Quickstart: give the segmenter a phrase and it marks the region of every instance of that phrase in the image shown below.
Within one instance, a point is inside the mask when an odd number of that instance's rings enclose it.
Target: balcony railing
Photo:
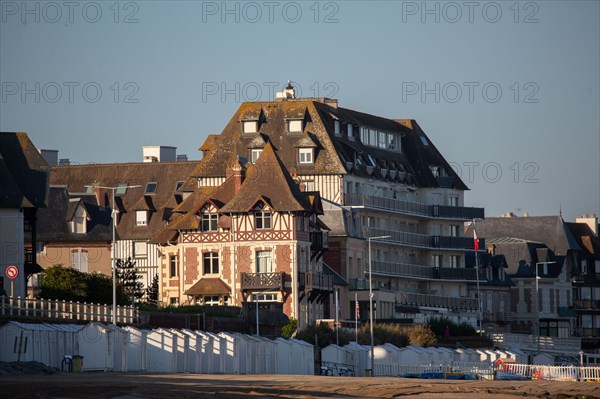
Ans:
[[[400,303],[408,305],[442,308],[447,308],[469,310],[477,310],[478,305],[477,303],[477,299],[473,298],[467,298],[443,296],[415,293],[404,293],[403,298]]]
[[[389,236],[391,237],[385,240],[409,246],[432,248],[454,249],[463,250],[473,250],[473,238],[467,237],[433,236],[415,233],[375,228],[367,228],[367,234],[372,237],[379,236]],[[485,247],[485,240],[481,237],[479,240],[479,246],[483,248]]]
[[[581,338],[572,337],[566,338],[543,336],[538,337],[534,335],[528,334],[502,333],[495,333],[490,335],[495,344],[505,347],[516,347],[522,350],[537,350],[538,346],[543,350],[549,352],[561,352],[576,353],[581,350]]]
[[[578,309],[589,309],[591,310],[600,309],[600,300],[584,299],[581,299],[577,300],[573,300],[573,303],[577,310]]]
[[[279,272],[277,273],[241,273],[241,290],[279,290],[283,291],[285,278],[283,272]]]
[[[596,338],[600,337],[600,328],[577,328],[576,331],[576,335],[579,337],[587,337]]]
[[[372,270],[373,274],[394,275],[405,277],[410,277],[422,279],[466,280],[476,280],[476,269],[454,268],[437,268],[429,266],[405,263],[401,263],[382,261],[372,261]]]
[[[316,272],[308,272],[306,273],[300,273],[300,280],[304,283],[305,291],[320,291],[333,292],[333,276],[328,274]]]
[[[432,205],[377,196],[362,194],[346,194],[344,198],[346,206],[364,206],[374,208],[387,210],[410,215],[422,216],[430,218],[438,218],[459,219],[468,220],[476,218],[484,218],[484,208],[450,206]]]

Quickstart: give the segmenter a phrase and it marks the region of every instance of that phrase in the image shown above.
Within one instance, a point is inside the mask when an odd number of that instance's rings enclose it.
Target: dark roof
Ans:
[[[164,211],[170,209],[182,199],[181,194],[175,193],[177,181],[186,181],[198,161],[184,162],[126,163],[83,165],[57,166],[51,168],[50,178],[51,184],[67,186],[68,192],[72,195],[86,191],[86,185],[116,187],[120,184],[142,187],[127,188],[125,194],[116,193],[117,208],[121,212],[117,230],[118,239],[148,239],[161,229],[164,225]],[[112,207],[112,195],[110,190],[102,189],[95,189],[100,200],[99,206]],[[150,215],[147,224],[143,226],[136,226],[136,210],[148,210]],[[157,182],[155,193],[150,194],[144,193],[148,182]]]
[[[504,278],[501,279],[499,269],[506,269],[508,266],[505,256],[501,254],[493,255],[487,252],[480,252],[478,255],[478,264],[480,268],[480,279],[485,279],[485,281],[481,281],[479,285],[488,286],[510,286],[515,285],[508,274],[509,270],[504,274]],[[465,268],[475,268],[475,259],[474,252],[470,251],[465,253]],[[487,280],[487,269],[492,267],[492,279]],[[468,285],[476,285],[476,282],[468,281]]]
[[[212,134],[202,147],[207,149],[203,161],[198,164],[191,176],[204,177],[225,177],[226,165],[230,165],[237,156],[248,158],[250,149],[262,146],[262,142],[270,142],[291,175],[337,174],[353,174],[426,187],[452,186],[462,190],[468,189],[415,121],[398,121],[338,107],[313,99],[294,99],[283,101],[242,103],[217,140]],[[402,152],[393,151],[362,144],[359,138],[359,125],[401,135]],[[334,124],[335,120],[355,126],[355,140],[351,140],[345,135],[334,135]],[[297,147],[309,147],[315,150],[314,164],[298,164]],[[260,118],[259,133],[249,134],[241,132],[243,120]],[[289,118],[301,118],[304,123],[303,133],[288,133],[286,123]],[[448,176],[438,180],[429,169],[430,164],[442,167]],[[360,166],[356,162],[357,157],[363,161]],[[423,143],[421,137],[425,138],[427,145]],[[385,172],[392,171],[394,176]]]
[[[325,274],[332,275],[333,277],[333,285],[336,286],[348,286],[348,282],[338,273],[332,268],[325,263],[323,263],[323,273]]]
[[[87,194],[71,196],[63,186],[49,186],[48,207],[39,209],[37,215],[37,239],[44,242],[67,241],[93,241],[110,242],[112,238],[111,210],[98,206],[97,199],[94,194]],[[70,223],[75,212],[79,206],[83,206],[88,216],[87,225],[87,233],[76,234],[71,232]]]
[[[477,222],[476,228],[478,237],[485,237],[489,244],[489,239],[494,239],[504,237],[509,237],[520,238],[528,241],[532,241],[544,243],[556,256],[565,256],[569,250],[580,250],[579,245],[567,227],[561,216],[529,216],[527,217],[487,217],[484,221]],[[472,234],[472,227],[471,225],[465,235],[468,236]]]
[[[26,133],[4,133],[0,134],[0,207],[7,208],[36,207],[40,208],[45,206],[48,192],[48,165],[30,140]]]

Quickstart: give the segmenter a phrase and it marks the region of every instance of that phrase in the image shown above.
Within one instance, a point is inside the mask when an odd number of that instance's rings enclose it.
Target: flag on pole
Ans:
[[[359,303],[357,297],[355,298],[355,307],[356,319],[359,319],[360,317],[360,308]]]
[[[475,228],[473,229],[474,245],[474,251],[477,252],[479,248],[479,241],[476,232]]]

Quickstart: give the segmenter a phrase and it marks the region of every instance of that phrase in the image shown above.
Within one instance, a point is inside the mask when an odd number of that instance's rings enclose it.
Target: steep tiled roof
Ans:
[[[248,168],[246,178],[234,196],[220,211],[226,213],[248,212],[259,201],[266,202],[273,211],[311,211],[311,206],[306,199],[304,193],[300,191],[298,185],[292,178],[270,144],[267,144],[253,168]]]
[[[594,234],[594,233],[587,224],[583,223],[566,223],[569,230],[573,235],[575,239],[581,248],[586,252],[588,256],[592,257],[595,259],[600,260],[600,238]]]
[[[120,218],[117,228],[117,234],[119,239],[148,239],[164,226],[164,210],[172,208],[177,203],[175,191],[177,182],[186,180],[198,161],[181,162],[133,163],[59,166],[51,168],[51,183],[57,185],[66,185],[69,193],[81,193],[87,190],[86,185],[113,187],[123,184],[140,187],[126,189],[124,194],[116,191],[116,199],[117,207],[121,212]],[[136,210],[150,210],[150,216],[146,226],[136,226]],[[111,191],[98,188],[101,206],[112,206]],[[155,193],[144,193],[148,182],[157,182]]]
[[[48,165],[30,140],[26,133],[4,133],[0,134],[0,207],[45,207],[48,192]]]
[[[185,292],[186,295],[211,295],[230,294],[231,290],[229,286],[219,278],[202,278]]]
[[[443,184],[463,190],[467,188],[415,121],[397,121],[339,107],[311,99],[294,99],[283,101],[243,103],[219,136],[219,145],[215,147],[216,138],[211,135],[203,147],[208,149],[203,160],[193,172],[191,176],[214,177],[225,177],[225,165],[229,165],[238,156],[249,158],[249,148],[262,148],[262,143],[268,140],[274,147],[283,163],[291,174],[353,174],[436,188],[442,183],[432,174],[429,165],[441,166],[448,175]],[[402,136],[402,153],[362,144],[359,138],[359,125]],[[334,120],[355,125],[354,141],[345,135],[334,135]],[[298,162],[297,147],[315,148],[314,164],[302,164]],[[259,133],[242,133],[242,121],[259,118]],[[290,133],[286,130],[288,119],[302,119],[304,124],[303,133]],[[394,171],[392,177],[386,170]]]

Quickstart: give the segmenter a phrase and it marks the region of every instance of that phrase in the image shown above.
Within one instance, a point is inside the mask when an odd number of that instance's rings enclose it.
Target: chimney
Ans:
[[[295,99],[295,90],[293,86],[292,87],[291,82],[292,81],[288,80],[288,84],[284,90],[283,92],[277,92],[276,95],[276,99],[284,99],[282,100],[289,99]]]
[[[246,169],[244,165],[243,165],[238,157],[235,161],[232,166],[226,168],[226,180],[233,176],[234,182],[234,192],[237,192],[240,188],[243,182],[245,177],[245,173]]]
[[[176,160],[178,162],[183,162],[188,161],[188,158],[186,154],[178,154]]]
[[[56,166],[58,163],[58,150],[42,149],[38,150],[41,155],[48,164],[50,166]]]
[[[597,215],[594,213],[590,215],[586,214],[584,214],[581,216],[576,218],[576,223],[583,223],[587,224],[595,235],[598,236],[598,219]]]
[[[69,166],[70,164],[70,160],[67,158],[63,159],[60,159],[59,162],[59,166]]]

